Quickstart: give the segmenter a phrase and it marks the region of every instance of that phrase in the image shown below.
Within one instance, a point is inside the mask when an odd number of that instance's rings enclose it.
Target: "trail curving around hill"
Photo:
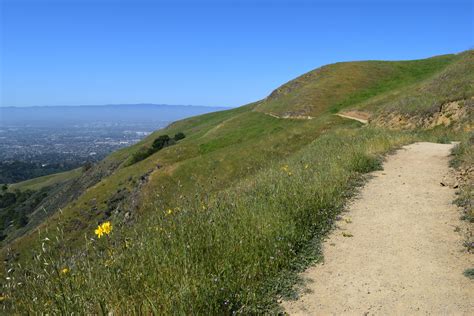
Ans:
[[[364,124],[368,124],[368,120],[369,116],[366,113],[353,111],[351,111],[347,112],[337,113],[336,115],[340,117],[348,119],[355,120],[359,122]]]
[[[298,300],[282,302],[284,309],[291,315],[339,315],[344,314],[367,315],[411,315],[415,314],[454,315],[469,315],[474,309],[474,282],[463,275],[463,271],[473,265],[472,254],[466,253],[463,243],[464,238],[457,228],[463,225],[459,218],[460,214],[452,202],[455,198],[455,189],[440,184],[444,177],[450,177],[448,162],[452,144],[422,143],[410,144],[390,156],[384,164],[384,170],[375,172],[358,197],[352,201],[333,232],[324,243],[324,263],[311,267],[301,275],[306,282],[304,292]]]

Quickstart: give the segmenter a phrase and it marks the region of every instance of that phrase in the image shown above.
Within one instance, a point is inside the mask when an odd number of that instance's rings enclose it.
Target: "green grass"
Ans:
[[[82,173],[81,168],[77,168],[69,171],[53,174],[36,178],[31,179],[13,184],[9,186],[10,189],[27,190],[32,190],[36,191],[42,188],[56,184],[79,177]]]
[[[319,138],[290,158],[237,183],[229,189],[211,194],[196,189],[196,197],[183,199],[171,206],[157,199],[147,206],[151,215],[130,229],[116,225],[110,239],[89,241],[81,256],[70,258],[59,233],[59,243],[54,243],[54,232],[41,232],[40,239],[48,238],[46,252],[37,247],[37,260],[28,270],[18,269],[10,275],[10,282],[5,285],[7,302],[15,302],[15,310],[21,313],[33,312],[58,313],[100,313],[101,311],[121,313],[151,313],[156,310],[161,314],[211,314],[237,311],[245,313],[260,313],[274,306],[275,295],[281,291],[279,277],[283,271],[293,271],[299,264],[299,258],[310,241],[319,243],[322,236],[331,228],[333,219],[341,210],[355,180],[360,178],[360,172],[366,172],[379,167],[379,155],[414,139],[410,134],[390,133],[377,130],[344,128],[335,130]],[[72,271],[64,276],[57,272],[66,266]],[[86,238],[94,237],[91,230]]]
[[[322,67],[301,76],[276,89],[269,97],[258,104],[255,110],[280,115],[286,114],[318,116],[328,111],[335,113],[345,109],[356,109],[378,114],[389,112],[398,112],[410,114],[431,114],[439,109],[442,104],[452,101],[467,100],[474,97],[474,51],[470,50],[457,55],[444,55],[426,59],[410,61],[370,61],[339,63]]]
[[[420,82],[439,72],[458,59],[456,55],[445,55],[426,59],[411,61],[398,61],[394,62],[384,61],[369,61],[338,63],[322,67],[303,75],[275,90],[269,98],[261,102],[256,108],[259,111],[277,114],[292,113],[316,116],[329,110],[335,113],[345,108],[359,104],[376,96]]]
[[[474,167],[474,134],[466,134],[461,140],[460,144],[453,149],[453,158],[451,161],[451,166],[459,170],[465,178],[464,181],[461,181],[457,192],[458,196],[454,202],[462,211],[461,215],[461,219],[467,221],[467,228],[468,230],[465,235],[466,237],[464,244],[469,252],[474,251],[474,225],[474,182],[469,181],[470,177],[467,173],[467,169]]]
[[[424,80],[419,81],[405,87],[392,90],[363,102],[354,105],[355,108],[362,109],[371,112],[397,112],[412,115],[428,115],[438,111],[441,105],[450,101],[465,100],[471,99],[474,95],[474,51],[470,50],[455,56],[453,61],[440,71],[435,72]]]
[[[456,58],[452,55],[448,55],[422,60],[399,62],[393,62],[389,63],[391,70],[390,76],[381,77],[378,82],[365,89],[356,92],[350,95],[345,99],[343,101],[332,106],[330,110],[334,113],[336,113],[345,108],[359,104],[372,98],[390,91],[399,90],[429,78],[443,69]]]

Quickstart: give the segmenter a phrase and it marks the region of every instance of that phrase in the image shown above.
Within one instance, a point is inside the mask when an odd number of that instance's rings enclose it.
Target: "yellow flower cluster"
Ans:
[[[96,230],[95,228],[95,233],[100,239],[105,233],[105,235],[109,235],[112,230],[112,224],[108,221],[107,221],[98,226]]]
[[[69,271],[69,268],[66,267],[62,269],[61,268],[60,273],[64,275],[65,274],[69,273],[70,269]]]
[[[287,173],[289,175],[287,176],[292,176],[292,172],[290,170],[288,165],[286,164],[282,166],[281,169],[283,171]]]

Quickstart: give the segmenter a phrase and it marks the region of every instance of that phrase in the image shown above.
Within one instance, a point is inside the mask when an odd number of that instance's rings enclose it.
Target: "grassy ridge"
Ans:
[[[452,101],[470,99],[474,97],[474,50],[470,50],[457,55],[454,60],[441,71],[436,72],[425,80],[420,81],[408,86],[398,89],[394,89],[386,93],[370,99],[365,102],[355,104],[354,107],[373,112],[381,111],[406,113],[411,115],[418,114],[431,114],[439,109],[442,104]]]
[[[113,312],[124,313],[197,314],[220,313],[233,311],[250,312],[262,312],[274,303],[271,298],[278,292],[278,283],[272,283],[282,271],[294,269],[299,255],[311,239],[317,241],[332,226],[332,221],[342,208],[348,191],[360,174],[378,168],[380,164],[379,155],[395,147],[413,140],[415,136],[399,133],[395,134],[372,129],[344,129],[334,131],[319,138],[287,160],[240,182],[232,188],[215,194],[199,194],[193,199],[183,199],[173,206],[163,205],[158,200],[148,206],[153,214],[131,229],[116,227],[110,239],[90,241],[80,257],[69,258],[62,248],[53,247],[46,239],[52,232],[43,232],[40,237],[47,246],[37,248],[36,264],[27,271],[20,269],[10,274],[6,296],[19,312],[80,313]],[[57,272],[66,267],[71,271],[63,274]]]
[[[293,80],[275,90],[269,97],[255,108],[259,111],[277,114],[291,113],[316,116],[329,110],[334,113],[349,106],[357,104],[389,91],[409,86],[431,77],[459,58],[455,55],[445,55],[421,60],[392,62],[386,61],[371,61],[336,63],[316,69]]]

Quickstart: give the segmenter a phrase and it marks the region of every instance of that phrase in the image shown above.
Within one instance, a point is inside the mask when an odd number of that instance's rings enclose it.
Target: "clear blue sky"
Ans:
[[[75,0],[50,1],[46,0],[1,0],[1,105],[5,106],[137,103],[155,103],[236,106],[263,98],[279,85],[305,72],[325,64],[340,61],[374,59],[415,59],[441,54],[459,52],[474,47],[474,16],[472,0],[330,1],[225,1],[209,1]]]

